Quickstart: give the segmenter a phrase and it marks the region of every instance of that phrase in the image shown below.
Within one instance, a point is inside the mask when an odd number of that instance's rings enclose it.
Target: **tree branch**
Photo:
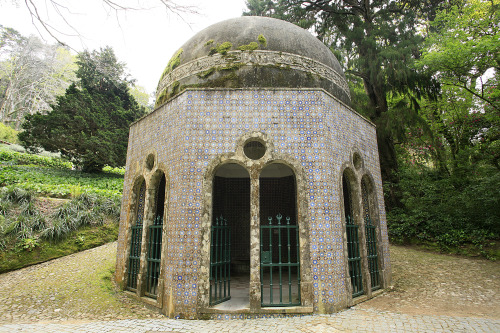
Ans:
[[[38,24],[55,40],[62,45],[68,46],[58,35],[71,36],[80,36],[77,29],[70,23],[65,14],[61,12],[62,8],[71,13],[69,8],[63,5],[56,0],[45,0],[45,6],[51,6],[56,13],[75,34],[69,34],[59,30],[55,27],[48,23],[48,19],[44,18],[39,12],[39,8],[40,4],[35,4],[36,1],[32,0],[24,0],[25,5],[30,14],[32,22],[40,35],[42,35],[38,27]],[[172,0],[152,0],[161,4],[162,4],[166,11],[176,15],[184,20],[182,14],[198,14],[197,7],[193,6],[180,5]],[[120,11],[130,11],[149,10],[153,8],[153,7],[148,8],[143,6],[132,6],[120,4],[117,0],[101,0],[105,5],[115,12],[115,16]]]

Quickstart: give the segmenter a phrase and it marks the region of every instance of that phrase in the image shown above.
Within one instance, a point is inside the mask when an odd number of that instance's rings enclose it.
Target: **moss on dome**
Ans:
[[[259,43],[265,47],[267,46],[267,39],[263,36],[265,35],[259,34],[257,40],[258,38]]]
[[[160,81],[170,72],[180,65],[181,61],[181,56],[183,52],[183,50],[181,47],[172,57],[169,61],[163,73],[162,74]]]

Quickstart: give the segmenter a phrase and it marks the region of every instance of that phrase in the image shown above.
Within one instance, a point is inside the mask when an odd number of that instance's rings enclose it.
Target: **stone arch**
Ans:
[[[127,250],[125,270],[124,274],[125,278],[125,285],[127,289],[134,291],[138,288],[138,280],[140,269],[140,258],[142,251],[142,228],[144,217],[146,190],[146,181],[142,175],[137,177],[132,188],[129,211],[130,212],[127,232]]]
[[[300,247],[299,230],[299,224],[297,220],[297,202],[296,178],[292,169],[285,163],[269,163],[263,167],[259,175],[260,228],[260,241],[261,257],[260,262],[261,304],[267,306],[274,306],[274,304],[287,304],[287,306],[301,305]]]
[[[281,164],[289,168],[293,173],[295,180],[295,197],[297,222],[299,230],[300,270],[300,276],[301,282],[300,286],[301,306],[312,310],[314,297],[312,289],[313,285],[311,269],[310,244],[310,239],[308,211],[309,208],[308,201],[305,171],[303,169],[299,161],[288,155],[275,152],[274,146],[270,145],[271,149],[269,157],[265,164],[258,170],[257,175],[260,179],[261,173],[265,166],[276,164]],[[260,202],[257,211],[258,222],[263,218],[260,215]],[[260,191],[260,183],[259,185],[259,193]]]
[[[211,250],[210,259],[210,303],[215,304],[228,299],[231,291],[230,285],[233,280],[233,286],[238,286],[238,297],[244,301],[249,301],[250,247],[250,175],[246,169],[237,163],[224,163],[217,167],[213,176],[211,236],[210,241]]]
[[[305,308],[300,311],[312,312],[312,304],[313,300],[311,268],[309,245],[309,229],[307,223],[307,215],[308,207],[305,186],[305,174],[299,162],[285,154],[276,153],[271,139],[264,132],[250,132],[243,135],[237,140],[234,152],[221,154],[213,158],[206,169],[203,182],[204,203],[202,212],[201,235],[202,239],[201,243],[200,278],[198,298],[198,303],[203,312],[213,313],[214,309],[209,306],[210,286],[209,282],[210,252],[210,240],[211,234],[210,227],[213,220],[213,177],[218,168],[226,164],[234,163],[245,169],[250,174],[250,188],[251,194],[250,217],[250,256],[251,260],[250,275],[250,311],[258,311],[261,307],[260,266],[260,252],[259,243],[260,229],[259,179],[262,169],[269,164],[280,163],[285,165],[293,171],[296,181],[297,218],[299,227],[301,278],[301,306]],[[264,154],[259,158],[253,159],[245,155],[244,148],[245,144],[253,140],[260,142],[264,147]],[[277,314],[280,308],[275,308]],[[272,314],[273,309],[269,310]]]
[[[148,177],[149,178],[146,197],[147,203],[147,211],[146,218],[144,223],[143,240],[144,253],[142,257],[141,267],[142,279],[141,294],[153,299],[157,299],[162,293],[163,280],[161,272],[162,266],[162,261],[163,241],[165,214],[167,202],[167,177],[164,171],[156,167],[156,165],[153,161],[153,166],[150,165],[152,170]],[[148,159],[150,159],[153,154],[148,154]]]
[[[377,198],[373,180],[370,174],[366,172],[361,179],[361,192],[363,213],[363,217],[365,228],[365,233],[367,253],[368,269],[370,277],[370,284],[372,292],[383,287],[383,277],[382,270],[383,264],[382,255],[383,251],[382,246],[382,242],[380,230],[380,221]]]
[[[355,170],[352,165],[344,167],[341,174],[341,202],[343,222],[344,246],[344,252],[346,272],[346,286],[352,298],[360,296],[365,293],[365,279],[363,279],[363,262],[362,258],[363,248],[363,244],[360,229],[362,229],[361,208],[359,202],[359,185],[357,176]]]
[[[234,164],[242,168],[249,174],[250,171],[244,163],[241,154],[233,153],[225,153],[214,157],[207,167],[203,179],[203,185],[204,203],[202,212],[201,227],[201,254],[199,274],[199,282],[198,302],[202,310],[207,310],[210,306],[210,271],[211,235],[212,237],[211,229],[212,223],[216,218],[213,211],[214,203],[214,179],[217,172],[226,165]]]

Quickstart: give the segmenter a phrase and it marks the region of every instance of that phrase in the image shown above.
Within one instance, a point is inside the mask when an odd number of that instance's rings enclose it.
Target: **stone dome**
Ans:
[[[346,104],[350,104],[349,88],[339,62],[329,48],[307,31],[293,24],[280,20],[266,17],[244,16],[220,22],[203,30],[187,41],[172,57],[162,75],[158,84],[156,106],[160,105],[184,89],[192,87],[207,88],[244,88],[248,87],[271,88],[322,88]]]

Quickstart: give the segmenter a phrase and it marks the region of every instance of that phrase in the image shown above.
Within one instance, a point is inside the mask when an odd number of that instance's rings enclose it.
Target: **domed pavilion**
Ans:
[[[332,313],[379,294],[391,281],[387,231],[375,125],[350,108],[349,88],[339,63],[331,51],[307,31],[284,21],[261,17],[240,17],[212,25],[188,40],[171,58],[158,84],[156,110],[131,125],[130,129],[117,253],[116,280],[129,294],[160,310],[169,317],[186,318],[244,318],[316,313]]]

